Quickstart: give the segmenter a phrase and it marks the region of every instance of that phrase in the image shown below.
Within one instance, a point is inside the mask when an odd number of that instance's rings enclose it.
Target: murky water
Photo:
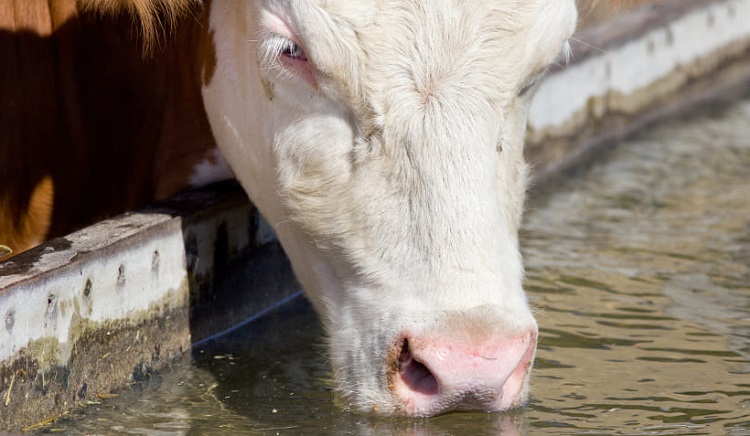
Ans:
[[[84,411],[47,429],[72,434],[123,433],[157,435],[188,434],[516,434],[750,434],[750,102],[743,102],[719,113],[667,123],[618,148],[605,163],[598,164],[528,211],[523,238],[528,275],[527,290],[537,310],[541,339],[534,372],[532,404],[515,414],[452,414],[432,419],[384,419],[343,412],[333,403],[320,329],[309,306],[302,300],[215,342],[197,347],[192,364],[178,364],[151,383],[87,406]]]

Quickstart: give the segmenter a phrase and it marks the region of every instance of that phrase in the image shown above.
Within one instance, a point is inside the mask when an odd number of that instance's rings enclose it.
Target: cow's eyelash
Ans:
[[[283,57],[299,61],[307,61],[307,56],[303,48],[296,42],[284,36],[273,34],[264,39],[264,43],[262,45],[262,54],[263,60],[266,65],[274,65],[278,64],[281,57]]]
[[[303,61],[307,61],[307,56],[305,52],[300,45],[288,39],[285,44],[280,48],[280,54],[289,58]]]
[[[294,78],[301,79],[311,85],[316,87],[315,70],[311,62],[309,62],[307,53],[302,45],[297,38],[291,35],[283,34],[267,29],[261,36],[258,48],[258,58],[262,69],[273,76],[280,79],[290,79]]]

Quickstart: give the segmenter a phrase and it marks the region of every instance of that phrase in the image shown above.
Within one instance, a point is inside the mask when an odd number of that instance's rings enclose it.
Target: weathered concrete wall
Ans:
[[[258,215],[236,183],[227,183],[177,196],[148,209],[105,221],[28,251],[0,264],[0,315],[4,321],[0,328],[0,431],[18,431],[60,414],[73,407],[105,397],[113,390],[147,379],[152,373],[190,349],[191,343],[226,329],[300,291],[282,251],[258,223]]]
[[[535,164],[535,176],[541,181],[552,178],[601,143],[622,137],[641,127],[646,123],[691,102],[748,80],[750,69],[748,58],[750,51],[750,0],[681,0],[649,2],[625,14],[619,15],[598,26],[583,29],[572,39],[573,59],[571,64],[554,72],[541,84],[530,112],[526,151],[530,161]]]
[[[0,418],[0,431],[17,431],[145,378],[199,341],[300,293],[280,248],[260,223],[256,212],[236,185],[229,183],[183,194],[145,210],[108,220],[26,252],[0,264]],[[621,136],[689,101],[750,79],[750,0],[682,0],[654,2],[613,18],[602,26],[588,27],[575,37],[573,62],[565,69],[554,70],[540,87],[530,114],[528,154],[539,178],[548,180],[608,140]]]
[[[105,221],[64,238],[58,239],[0,264],[0,314],[4,320],[4,328],[0,328],[0,379],[2,430],[15,430],[59,413],[84,401],[89,401],[147,375],[150,371],[190,348],[188,306],[189,300],[188,281],[184,266],[184,244],[179,232],[180,222],[165,214],[130,214],[115,220]]]

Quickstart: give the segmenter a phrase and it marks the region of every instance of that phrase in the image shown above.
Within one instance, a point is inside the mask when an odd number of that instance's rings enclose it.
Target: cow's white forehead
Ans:
[[[287,10],[309,11],[313,8],[324,11],[333,19],[334,27],[333,31],[351,28],[357,29],[357,36],[368,36],[394,32],[403,39],[413,39],[415,31],[438,35],[450,30],[445,36],[454,36],[458,40],[474,34],[493,35],[502,39],[515,37],[533,38],[535,43],[558,45],[572,33],[576,20],[575,6],[573,2],[557,0],[434,0],[427,2],[420,0],[361,0],[356,2],[349,0],[299,0],[291,2],[268,0]],[[297,16],[304,21],[307,17]]]
[[[403,2],[379,12],[377,23],[361,35],[362,45],[367,54],[366,88],[376,112],[386,113],[397,107],[402,113],[399,118],[411,113],[418,117],[431,107],[446,108],[454,104],[469,105],[482,105],[493,100],[509,100],[520,72],[515,62],[521,49],[513,37],[520,32],[519,23],[525,21],[504,11],[488,7],[487,2],[464,2],[440,1],[427,7],[419,2]],[[486,101],[474,101],[474,96]]]
[[[551,0],[435,0],[428,2],[417,0],[303,0],[291,1],[267,0],[268,9],[288,20],[303,41],[320,73],[332,84],[346,87],[342,100],[355,106],[373,95],[382,95],[381,89],[372,89],[371,85],[389,88],[396,86],[387,79],[403,79],[404,74],[409,76],[415,93],[424,97],[432,95],[435,87],[452,79],[484,88],[491,94],[493,90],[511,98],[525,79],[555,59],[575,24],[575,10],[571,2]],[[461,77],[478,72],[488,72],[485,76]]]

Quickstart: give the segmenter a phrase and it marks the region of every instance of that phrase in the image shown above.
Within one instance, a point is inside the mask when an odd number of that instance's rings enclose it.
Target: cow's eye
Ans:
[[[281,47],[279,51],[282,56],[292,59],[297,60],[303,61],[307,61],[307,56],[306,54],[300,45],[291,40],[285,40]]]
[[[523,86],[518,93],[518,97],[522,97],[527,94],[534,88],[547,73],[547,69],[544,70],[533,75]]]

